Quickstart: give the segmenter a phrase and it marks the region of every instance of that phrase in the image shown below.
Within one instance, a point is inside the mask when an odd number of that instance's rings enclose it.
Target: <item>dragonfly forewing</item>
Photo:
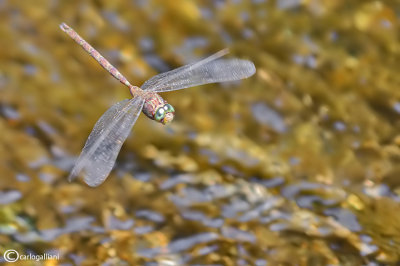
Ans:
[[[147,81],[141,86],[143,90],[155,92],[161,92],[177,90],[200,85],[219,82],[233,81],[246,78],[254,74],[256,70],[254,65],[251,61],[238,59],[218,59],[222,56],[226,54],[226,50],[223,50],[215,54],[198,62],[186,65],[182,67],[157,75]]]
[[[135,97],[134,99],[124,100],[115,104],[107,110],[97,122],[88,138],[84,147],[69,177],[70,182],[75,177],[83,170],[85,182],[90,186],[97,186],[104,182],[114,165],[118,154],[124,141],[126,140],[142,109],[144,103],[144,99],[140,97]]]

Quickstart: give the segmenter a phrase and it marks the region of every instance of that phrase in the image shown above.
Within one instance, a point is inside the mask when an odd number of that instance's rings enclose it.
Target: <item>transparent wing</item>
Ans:
[[[181,67],[155,76],[144,83],[141,87],[144,90],[155,92],[162,92],[182,89],[199,85],[218,82],[234,81],[246,78],[252,76],[256,70],[254,64],[250,61],[238,59],[217,59],[228,53],[228,49],[224,49],[209,57],[197,62],[186,65]]]
[[[75,177],[83,170],[85,182],[90,186],[97,186],[104,182],[115,164],[115,161],[123,143],[127,138],[141,111],[144,103],[144,99],[140,97],[136,97],[133,99],[127,99],[117,103],[108,109],[96,123],[86,142],[84,147],[77,161],[68,178],[70,182]]]

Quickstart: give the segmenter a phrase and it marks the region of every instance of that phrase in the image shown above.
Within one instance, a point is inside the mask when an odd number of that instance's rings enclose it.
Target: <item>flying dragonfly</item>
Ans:
[[[99,185],[105,181],[112,169],[123,143],[127,138],[141,111],[149,118],[165,125],[173,120],[175,112],[174,108],[157,93],[177,90],[204,84],[240,80],[252,76],[256,70],[254,65],[251,61],[239,59],[219,59],[228,53],[228,49],[222,50],[204,59],[155,76],[146,81],[141,87],[131,85],[127,79],[97,51],[71,28],[63,22],[59,27],[74,40],[114,77],[128,87],[133,98],[124,100],[113,105],[104,113],[96,123],[85,144],[80,155],[73,168],[68,178],[70,182],[82,172],[86,183],[90,186],[94,187]]]

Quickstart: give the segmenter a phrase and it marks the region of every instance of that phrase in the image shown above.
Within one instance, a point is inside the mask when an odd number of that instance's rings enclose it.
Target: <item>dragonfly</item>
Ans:
[[[252,76],[256,71],[254,64],[250,61],[236,58],[220,59],[230,51],[226,48],[197,62],[191,63],[167,72],[159,74],[149,79],[140,87],[134,86],[110,63],[75,31],[63,22],[59,27],[74,40],[87,52],[106,70],[116,79],[129,88],[132,98],[121,101],[111,106],[100,118],[94,126],[68,178],[70,182],[83,172],[84,182],[91,187],[97,187],[104,182],[111,172],[123,143],[127,138],[141,112],[151,119],[161,123],[165,125],[173,120],[175,113],[174,107],[161,97],[158,93],[183,89],[205,84],[240,80]]]

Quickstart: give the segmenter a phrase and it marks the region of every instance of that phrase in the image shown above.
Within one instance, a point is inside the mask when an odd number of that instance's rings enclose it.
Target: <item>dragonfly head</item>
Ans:
[[[171,104],[166,103],[165,105],[159,107],[156,111],[154,117],[155,120],[165,125],[173,120],[175,111]]]

